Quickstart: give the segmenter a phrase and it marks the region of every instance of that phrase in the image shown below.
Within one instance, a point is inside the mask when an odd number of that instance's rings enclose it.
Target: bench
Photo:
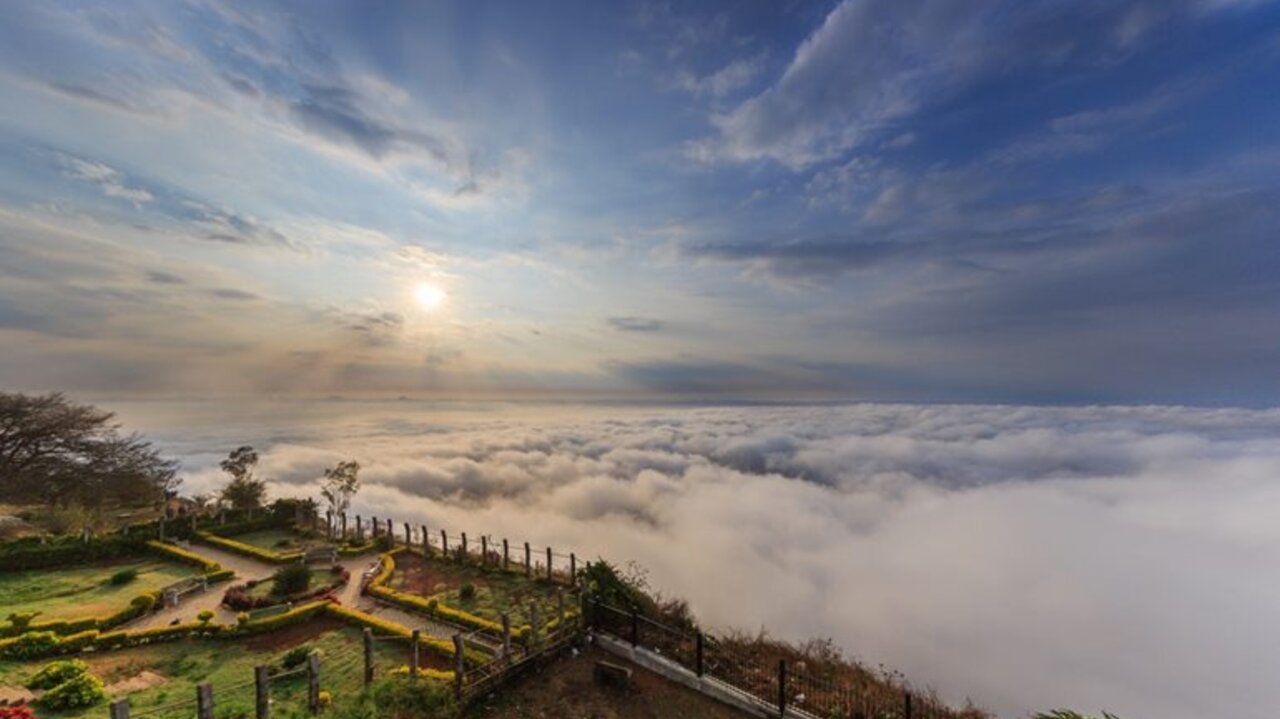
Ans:
[[[208,587],[207,577],[201,576],[188,578],[167,586],[161,590],[166,605],[176,607],[183,596],[198,591],[206,591]]]
[[[593,676],[595,681],[601,685],[625,688],[629,686],[632,673],[631,669],[614,663],[602,660],[597,660],[594,665]]]
[[[334,564],[338,564],[338,555],[337,548],[333,546],[325,546],[310,549],[306,551],[302,558],[303,563],[309,563],[319,561],[325,561]]]

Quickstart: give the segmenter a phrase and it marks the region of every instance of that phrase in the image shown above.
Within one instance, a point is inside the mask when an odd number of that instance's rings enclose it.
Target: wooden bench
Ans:
[[[629,687],[632,674],[632,669],[607,661],[597,660],[594,665],[593,676],[596,682],[602,685],[620,688]]]
[[[334,564],[338,564],[338,555],[337,548],[333,546],[325,546],[310,549],[306,551],[302,558],[303,563],[309,563],[319,561],[325,561]]]

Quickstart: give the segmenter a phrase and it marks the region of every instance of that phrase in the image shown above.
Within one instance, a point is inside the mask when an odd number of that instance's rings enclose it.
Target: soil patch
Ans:
[[[256,652],[269,652],[292,647],[307,642],[326,632],[346,626],[334,618],[321,616],[292,626],[248,637],[239,643],[248,650]]]
[[[445,591],[458,588],[467,581],[477,586],[487,586],[488,582],[481,576],[463,578],[457,570],[441,569],[437,563],[427,561],[416,555],[401,552],[395,557],[396,571],[391,583],[393,587],[401,591],[425,597]]]
[[[0,685],[0,706],[27,703],[31,703],[35,698],[35,694],[29,690],[23,687],[13,687]]]
[[[151,671],[143,671],[138,674],[123,680],[115,682],[106,686],[105,691],[108,696],[121,696],[143,691],[162,684],[168,681],[167,677]]]

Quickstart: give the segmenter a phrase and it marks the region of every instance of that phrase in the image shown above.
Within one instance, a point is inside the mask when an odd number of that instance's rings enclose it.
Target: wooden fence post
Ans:
[[[415,680],[418,676],[419,668],[419,653],[420,633],[420,629],[413,629],[411,635],[410,677]]]
[[[128,697],[124,697],[113,701],[110,705],[110,719],[129,719],[129,711],[130,709]]]
[[[503,612],[501,616],[503,636],[503,655],[505,663],[510,665],[511,661],[511,648],[510,639],[511,633],[509,613]]]
[[[370,525],[371,539],[377,539],[381,528],[381,521],[375,516],[370,517]]]
[[[780,659],[778,666],[778,709],[780,717],[785,717],[787,700],[786,695],[787,668],[785,659]]]
[[[198,719],[213,719],[213,710],[214,708],[212,686],[208,681],[198,684],[196,688],[197,714]]]
[[[698,677],[702,677],[704,673],[704,634],[699,630],[696,635],[695,662],[696,673]]]
[[[904,711],[903,713],[904,719],[912,719],[913,715],[912,694],[908,691],[904,691]]]
[[[269,719],[270,705],[270,682],[267,665],[259,665],[254,667],[255,687],[255,719]]]
[[[464,645],[461,633],[457,633],[453,637],[455,652],[455,697],[461,704],[464,676],[465,672],[464,655]]]
[[[404,521],[405,546],[411,548],[412,543],[410,523]]]
[[[527,578],[532,578],[531,548],[529,542],[524,542],[525,556],[525,572]]]
[[[547,565],[546,576],[548,583],[552,583],[552,549],[549,545],[546,549]]]
[[[509,567],[509,544],[507,539],[503,538],[502,542],[503,550],[503,562],[502,567],[505,572]]]
[[[357,542],[363,543],[363,528],[362,519],[360,515],[355,515],[356,523],[356,538]]]
[[[481,538],[482,566],[487,568],[489,562],[487,540],[487,535],[482,535]]]
[[[364,663],[364,683],[366,686],[372,683],[374,675],[373,654],[374,648],[372,630],[366,626],[363,631]]]
[[[340,516],[340,539],[344,540],[347,538],[348,526],[347,512],[342,512]]]
[[[423,547],[422,548],[424,559],[429,559],[430,555],[430,542],[428,529],[426,525],[421,525],[422,543]]]
[[[313,651],[308,656],[308,705],[309,711],[313,714],[320,712],[320,682],[319,677],[320,673],[319,654]]]
[[[576,587],[576,554],[572,552],[570,554],[570,587]]]
[[[394,547],[395,540],[394,531],[394,522],[392,518],[388,517],[387,519],[386,534],[388,541],[388,548]]]
[[[631,643],[633,647],[638,646],[639,636],[639,617],[636,609],[632,608],[630,613],[631,625],[630,629],[631,631]]]
[[[446,559],[448,558],[448,546],[447,533],[445,529],[441,529],[442,556]]]
[[[461,561],[466,562],[468,558],[468,540],[466,532],[461,532]]]

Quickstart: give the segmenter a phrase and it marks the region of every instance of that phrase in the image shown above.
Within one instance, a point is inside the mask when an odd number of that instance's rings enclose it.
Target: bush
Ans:
[[[306,663],[312,649],[309,645],[302,645],[292,649],[284,655],[281,661],[281,665],[286,671],[300,666]]]
[[[476,587],[471,583],[465,583],[460,587],[459,596],[462,601],[473,601],[476,596]]]
[[[11,613],[7,618],[11,626],[19,633],[25,630],[41,612],[31,612],[29,613]]]
[[[99,679],[86,672],[77,675],[56,686],[48,691],[40,698],[39,703],[43,706],[55,711],[62,711],[95,705],[105,699],[104,683]]]
[[[29,707],[25,705],[18,705],[16,706],[0,706],[0,719],[36,719],[35,715]]]
[[[52,662],[41,669],[25,684],[26,688],[33,690],[50,689],[78,675],[88,673],[88,666],[84,661],[77,659],[71,659]]]
[[[135,580],[138,576],[138,572],[136,568],[128,568],[116,572],[109,578],[109,583],[114,586],[118,586],[126,584]]]
[[[198,613],[197,618],[201,623],[207,623],[212,620],[214,616],[214,612],[210,610],[204,610]]]
[[[16,659],[31,659],[43,657],[48,655],[58,648],[60,641],[55,633],[46,631],[28,632],[14,639],[6,641],[0,653],[9,658]]]
[[[278,596],[286,596],[303,593],[309,588],[312,571],[307,565],[300,563],[290,564],[276,571],[272,578],[273,584],[272,593]]]

